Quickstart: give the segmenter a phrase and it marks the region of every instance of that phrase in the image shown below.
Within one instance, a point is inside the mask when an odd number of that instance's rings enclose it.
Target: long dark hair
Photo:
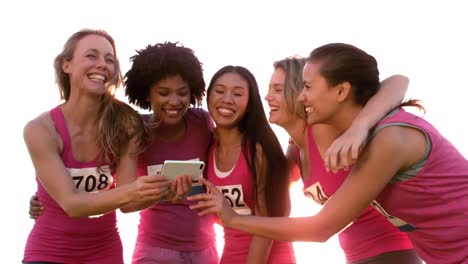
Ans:
[[[341,43],[331,43],[317,48],[312,51],[308,59],[309,61],[321,64],[320,73],[327,81],[329,86],[335,86],[344,82],[349,82],[351,86],[351,91],[357,104],[364,106],[370,98],[377,93],[380,85],[379,76],[379,72],[376,59],[362,50],[352,45]]]
[[[263,157],[267,161],[264,163],[266,175],[264,189],[265,201],[268,216],[283,216],[289,213],[290,206],[289,187],[289,172],[288,163],[280,144],[275,134],[269,124],[265,114],[256,79],[248,69],[240,66],[233,66],[229,65],[222,68],[215,73],[211,80],[207,89],[207,99],[209,102],[210,96],[210,92],[218,78],[227,73],[237,73],[248,82],[249,90],[249,95],[247,108],[245,114],[238,124],[238,128],[242,134],[242,151],[249,167],[249,170],[253,178],[254,188],[254,198],[258,207],[258,198],[259,188],[257,182],[257,165],[255,161],[257,153],[256,147],[258,143],[262,147]]]
[[[374,57],[362,50],[352,45],[343,43],[331,43],[319,47],[313,50],[309,56],[308,61],[319,63],[321,64],[320,71],[321,75],[325,78],[330,86],[335,86],[346,81],[350,83],[355,102],[361,105],[365,105],[371,97],[375,95],[380,87],[378,64]],[[397,108],[408,106],[417,107],[420,111],[425,111],[419,100],[411,99],[400,104]]]

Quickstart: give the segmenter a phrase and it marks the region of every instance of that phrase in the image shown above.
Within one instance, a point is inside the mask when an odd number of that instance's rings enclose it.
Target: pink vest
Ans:
[[[352,262],[362,260],[373,257],[386,252],[409,249],[413,248],[411,243],[407,236],[394,227],[387,219],[373,208],[369,205],[353,223],[339,234],[339,241],[348,261]],[[304,185],[305,194],[317,202],[321,204],[325,203],[327,199],[331,197],[341,185],[350,172],[341,170],[335,174],[326,172],[323,160],[320,155],[313,136],[311,127],[309,126],[307,131],[308,135],[311,174],[309,178],[303,181]]]
[[[217,141],[212,147],[210,151],[207,174],[207,178],[222,191],[236,212],[240,214],[251,215],[255,215],[255,202],[253,198],[254,190],[252,176],[249,171],[246,159],[242,152],[241,153],[234,168],[228,176],[222,178],[217,176],[214,167],[214,152],[217,145]],[[245,263],[249,252],[250,243],[252,239],[252,235],[235,229],[228,228],[224,228],[224,236],[225,242],[220,264],[232,264]],[[291,242],[281,242],[275,241],[272,246],[268,260],[269,264],[295,263],[295,257]]]
[[[36,220],[27,240],[23,261],[41,261],[63,263],[123,263],[123,252],[122,245],[116,224],[116,216],[115,211],[101,216],[72,218],[68,216],[65,212],[46,191],[36,176],[38,186],[37,195],[44,207],[43,214]],[[78,189],[83,192],[104,191],[114,187],[114,178],[110,172],[104,170],[99,172],[97,160],[89,162],[79,162],[74,159],[71,147],[71,140],[61,108],[58,106],[49,112],[63,143],[63,149],[61,155],[64,164]]]
[[[425,165],[415,177],[395,183],[390,183],[379,196],[377,201],[387,213],[411,225],[417,229],[407,233],[419,255],[429,264],[458,263],[468,263],[468,162],[462,154],[428,122],[403,110],[399,111],[383,120],[379,123],[377,129],[387,126],[413,126],[427,133],[432,145]]]
[[[198,216],[196,211],[190,209],[188,201],[178,204],[161,201],[159,203],[140,212],[140,223],[138,229],[138,233],[137,240],[142,244],[179,251],[198,251],[215,245],[215,237],[213,216],[209,215],[201,217]],[[165,160],[183,160],[198,159],[206,162],[206,156],[212,135],[213,127],[213,123],[207,112],[201,109],[189,109],[184,118],[187,125],[187,132],[185,136],[181,141],[168,143],[161,141],[156,138],[141,157],[139,167],[139,175],[155,174],[159,172]]]

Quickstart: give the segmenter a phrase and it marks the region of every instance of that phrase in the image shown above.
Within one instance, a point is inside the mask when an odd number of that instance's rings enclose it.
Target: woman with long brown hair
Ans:
[[[121,75],[114,42],[111,36],[104,31],[87,29],[76,32],[65,43],[63,50],[56,58],[54,64],[57,83],[59,87],[63,103],[28,122],[24,129],[24,138],[35,169],[38,186],[37,196],[45,208],[43,214],[36,220],[28,238],[22,263],[123,263],[122,246],[116,225],[115,209],[135,206],[135,204],[157,201],[169,191],[169,181],[161,176],[148,176],[136,178],[137,158],[146,144],[146,131],[139,114],[129,106],[117,100],[114,96],[114,92],[120,85]]]

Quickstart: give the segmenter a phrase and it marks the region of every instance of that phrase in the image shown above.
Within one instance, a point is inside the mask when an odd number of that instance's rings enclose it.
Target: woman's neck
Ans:
[[[65,118],[67,122],[81,127],[95,126],[98,114],[103,101],[101,97],[83,97],[76,98],[78,97],[70,97],[70,99],[61,106],[62,111]]]
[[[342,107],[335,113],[333,118],[327,123],[333,127],[339,132],[339,135],[343,134],[352,124],[361,111],[363,107],[359,105],[349,103],[351,104],[346,105]]]
[[[154,128],[154,134],[157,138],[159,140],[166,142],[176,142],[181,140],[186,134],[187,130],[187,126],[186,122],[184,118],[182,118],[180,122],[176,124],[172,124],[160,123]]]
[[[229,151],[233,149],[241,146],[242,138],[242,134],[237,127],[228,129],[222,128],[217,127],[215,131],[217,139],[218,139],[219,143],[218,147],[220,151]]]

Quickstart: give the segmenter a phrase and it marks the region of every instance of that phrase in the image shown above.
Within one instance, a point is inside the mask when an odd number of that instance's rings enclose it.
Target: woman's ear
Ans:
[[[350,95],[351,90],[351,86],[349,82],[346,81],[337,85],[335,88],[337,89],[337,100],[338,102],[342,102],[347,99]]]
[[[69,74],[70,72],[70,62],[66,60],[63,60],[61,64],[62,70],[65,73]]]

